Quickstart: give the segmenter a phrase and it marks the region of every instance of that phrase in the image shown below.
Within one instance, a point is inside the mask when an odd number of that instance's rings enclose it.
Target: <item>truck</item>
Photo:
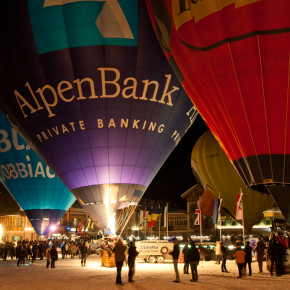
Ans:
[[[141,241],[135,242],[137,250],[139,253],[139,257],[144,259],[145,262],[150,263],[162,263],[166,260],[165,259],[170,257],[169,253],[174,250],[173,249],[174,244],[170,242],[165,240],[145,240]]]

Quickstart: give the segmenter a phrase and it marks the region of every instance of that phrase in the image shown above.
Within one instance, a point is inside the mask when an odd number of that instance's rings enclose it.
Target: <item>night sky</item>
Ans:
[[[202,118],[199,115],[194,123],[168,158],[146,191],[140,202],[141,205],[145,205],[147,206],[153,203],[154,206],[158,206],[158,204],[164,205],[165,202],[169,202],[169,210],[186,209],[186,202],[179,197],[181,195],[196,183],[191,167],[190,160],[192,150],[194,145],[197,140],[208,128]]]

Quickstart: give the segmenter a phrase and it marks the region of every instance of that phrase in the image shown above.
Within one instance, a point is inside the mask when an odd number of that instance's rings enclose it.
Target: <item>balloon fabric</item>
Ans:
[[[126,201],[138,203],[146,189],[166,159],[195,119],[197,115],[197,111],[179,83],[162,52],[156,38],[148,16],[145,0],[93,1],[28,0],[18,2],[16,6],[8,3],[1,15],[2,35],[0,42],[0,84],[2,92],[0,99],[0,107],[43,159],[72,192],[99,228],[104,228],[115,211]]]

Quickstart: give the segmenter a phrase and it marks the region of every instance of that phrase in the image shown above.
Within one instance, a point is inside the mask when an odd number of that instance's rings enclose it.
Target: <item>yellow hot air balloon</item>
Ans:
[[[250,230],[252,226],[260,222],[263,217],[263,211],[264,211],[272,207],[274,202],[272,197],[247,188],[215,138],[211,132],[207,131],[197,141],[193,149],[191,157],[191,165],[194,173],[198,181],[203,188],[211,191],[213,198],[218,198],[219,192],[222,199],[222,208],[225,208],[231,215],[235,217],[237,196],[242,189],[243,195],[244,221],[246,230]]]

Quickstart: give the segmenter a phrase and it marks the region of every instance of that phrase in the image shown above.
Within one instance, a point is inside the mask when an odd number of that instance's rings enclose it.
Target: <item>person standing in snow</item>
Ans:
[[[81,266],[87,267],[86,266],[86,261],[88,250],[88,249],[85,242],[84,241],[80,247],[81,259]]]
[[[136,247],[135,242],[131,242],[130,245],[128,252],[128,265],[129,269],[128,274],[128,282],[133,282],[133,276],[135,272],[135,260],[137,256],[139,253],[136,249]]]
[[[123,264],[126,258],[125,254],[126,248],[126,246],[124,246],[121,240],[122,239],[119,239],[116,244],[113,250],[112,250],[115,255],[115,261],[117,270],[116,283],[116,284],[123,285],[124,285],[122,282],[121,273]]]
[[[227,250],[226,245],[225,247],[222,241],[221,244],[221,250],[222,256],[221,254],[222,260],[221,271],[223,272],[230,273],[227,271],[226,264],[226,258]]]
[[[184,259],[184,274],[189,274],[189,269],[188,254],[189,246],[188,248],[188,243],[186,243],[182,251]]]
[[[249,272],[249,276],[251,276],[252,272],[251,266],[252,260],[252,247],[250,246],[250,242],[248,242],[250,241],[246,242],[245,253],[245,270],[246,272],[246,267],[248,263]]]
[[[174,246],[173,251],[172,251],[168,254],[172,255],[173,259],[174,268],[176,276],[176,278],[173,282],[179,283],[180,281],[179,273],[178,268],[178,260],[180,252],[178,240],[176,239],[174,239]]]
[[[47,248],[46,252],[47,264],[46,268],[49,268],[51,261],[51,252],[50,254],[51,249],[49,248]]]
[[[72,242],[71,246],[70,250],[71,248],[71,258],[74,258],[77,248],[74,242],[73,244]]]
[[[55,268],[55,261],[59,260],[58,259],[58,255],[57,251],[56,246],[53,245],[51,251],[50,249],[51,263],[51,268]]]
[[[195,243],[196,242],[192,241],[188,250],[188,262],[190,263],[192,275],[192,279],[189,281],[194,282],[198,280],[198,278],[197,267],[199,263],[200,259],[200,255],[198,250],[195,245]]]
[[[240,243],[237,242],[236,244],[236,248],[233,255],[236,259],[236,262],[238,266],[239,276],[236,278],[242,278],[242,272],[244,267],[245,261],[245,251],[242,249],[241,248]]]
[[[259,237],[258,240],[258,242],[255,250],[257,254],[257,258],[259,267],[259,273],[262,273],[263,271],[263,264],[264,254],[265,246],[264,242],[263,242],[261,237]]]
[[[268,254],[270,258],[271,262],[270,270],[271,276],[273,276],[273,272],[274,266],[275,264],[276,271],[276,275],[281,277],[279,265],[280,259],[280,253],[281,249],[275,236],[270,242],[270,245],[268,249]]]

